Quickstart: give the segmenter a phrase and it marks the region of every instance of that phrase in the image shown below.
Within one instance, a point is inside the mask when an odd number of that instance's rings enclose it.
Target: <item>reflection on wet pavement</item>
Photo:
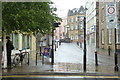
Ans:
[[[55,61],[54,65],[51,65],[49,61],[49,64],[45,62],[45,64],[42,64],[42,60],[41,57],[38,57],[37,66],[35,63],[35,58],[31,59],[33,58],[29,59],[32,61],[30,61],[30,65],[19,65],[10,70],[9,71],[9,72],[13,72],[17,73],[30,72],[28,73],[33,72],[68,72],[72,73],[70,72],[77,73],[84,72],[83,69],[83,53],[82,49],[78,49],[80,48],[74,44],[62,44],[55,53]],[[101,61],[98,66],[95,66],[94,61],[94,53],[89,53],[90,56],[88,57],[87,62],[87,67],[86,65],[87,69],[86,72],[91,73],[97,73],[95,72],[102,73],[115,73],[114,70],[114,66],[112,61],[114,61],[108,56],[103,56],[99,57],[99,61],[100,59]],[[8,72],[8,71],[9,70],[3,70],[3,72]]]

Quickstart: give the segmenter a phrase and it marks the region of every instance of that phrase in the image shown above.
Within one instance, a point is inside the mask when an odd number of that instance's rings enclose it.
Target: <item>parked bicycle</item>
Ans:
[[[19,49],[20,53],[16,53],[14,58],[13,59],[13,64],[18,65],[19,63],[24,64],[29,64],[29,52],[21,50],[20,51]]]

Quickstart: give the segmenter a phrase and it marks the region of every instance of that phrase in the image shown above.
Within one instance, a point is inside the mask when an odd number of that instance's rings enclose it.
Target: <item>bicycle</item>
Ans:
[[[26,52],[21,52],[24,50],[20,50],[19,49],[20,53],[16,53],[14,58],[13,59],[13,64],[18,65],[19,63],[24,64],[29,64],[29,52],[24,51]]]

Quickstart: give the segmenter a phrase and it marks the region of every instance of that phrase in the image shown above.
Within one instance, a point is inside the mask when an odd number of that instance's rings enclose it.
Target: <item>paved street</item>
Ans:
[[[108,56],[99,54],[98,56],[99,60],[99,65],[96,67],[94,63],[94,50],[91,46],[91,48],[88,46],[89,47],[87,53],[87,70],[85,73],[83,70],[83,49],[76,45],[76,43],[62,43],[59,47],[55,53],[55,64],[53,65],[45,63],[46,64],[42,64],[42,59],[39,57],[37,66],[36,64],[35,66],[35,60],[34,58],[30,58],[30,65],[21,65],[17,66],[10,70],[8,70],[4,69],[3,72],[2,80],[35,80],[35,79],[42,80],[76,80],[117,80],[115,79],[119,80],[120,77],[119,76],[118,78],[119,74],[118,72],[114,72],[114,61],[112,56]]]
[[[82,59],[83,55],[83,50],[78,47],[75,43],[62,43],[61,45],[55,53],[55,63],[59,62],[66,63],[83,63],[83,57]]]
[[[107,78],[101,77],[102,78],[98,77],[98,78],[94,76],[95,77],[91,76],[91,78],[84,77],[78,76],[66,76],[68,77],[62,76],[56,76],[58,77],[52,76],[45,76],[47,77],[38,75],[36,76],[37,75],[32,75],[30,76],[26,76],[28,77],[24,76],[18,77],[20,76],[16,77],[11,77],[1,79],[3,80],[120,80],[120,79],[119,79],[116,77],[117,78],[113,77],[115,78],[109,77]]]
[[[60,65],[59,68],[60,71],[65,70],[67,71],[71,71],[75,72],[75,71],[79,72],[83,72],[83,49],[76,45],[76,43],[62,43],[62,44],[58,49],[55,54],[55,63],[59,65]],[[114,73],[114,58],[115,57],[111,56],[104,55],[100,53],[98,55],[98,65],[100,65],[96,67],[95,64],[95,53],[94,55],[95,50],[93,46],[87,46],[87,72],[98,72],[96,71],[106,73],[111,72],[109,73]],[[64,66],[61,66],[62,65]],[[60,69],[61,67],[61,70]]]
[[[49,63],[42,64],[42,60],[41,57],[38,58],[37,65],[35,63],[35,58],[30,58],[30,65],[19,65],[10,70],[4,69],[3,70],[3,75],[18,74],[39,74],[43,73],[42,74],[46,73],[50,74],[53,73],[57,74],[55,73],[61,73],[59,74],[65,73],[65,75],[69,73],[75,74],[73,73],[79,73],[79,75],[100,75],[115,76],[113,75],[118,76],[119,74],[119,73],[114,71],[114,61],[113,56],[109,56],[101,54],[102,53],[98,54],[98,64],[100,65],[96,66],[95,67],[94,55],[94,51],[92,50],[93,48],[88,46],[89,48],[87,51],[87,69],[85,73],[83,70],[83,49],[76,45],[78,44],[74,43],[62,43],[57,49],[57,51],[55,53],[55,63],[56,64],[52,65]]]
[[[83,64],[83,49],[76,45],[76,43],[62,43],[62,44],[56,52],[55,57],[55,62],[72,63],[79,63]],[[114,66],[114,57],[104,55],[98,54],[98,56],[99,64],[102,65]],[[94,55],[95,50],[92,46],[88,46],[87,49],[87,64],[93,64],[95,63],[94,59],[95,61],[95,53]]]

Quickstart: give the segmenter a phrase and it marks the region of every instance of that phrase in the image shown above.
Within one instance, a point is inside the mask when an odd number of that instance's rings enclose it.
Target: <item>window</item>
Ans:
[[[78,25],[76,25],[76,29],[78,29]]]
[[[72,22],[74,22],[74,18],[72,18]]]
[[[102,30],[102,44],[106,43],[105,42],[104,37],[104,30]]]
[[[70,22],[70,19],[68,19],[68,22]]]
[[[71,36],[71,40],[74,40],[74,36],[72,34]]]
[[[76,16],[76,21],[78,21],[78,18]]]
[[[77,21],[80,21],[80,16],[78,16],[77,19]]]
[[[25,48],[25,35],[22,35],[22,48]]]
[[[78,34],[76,34],[76,40],[78,40]]]
[[[10,41],[13,41],[13,34],[10,34]]]
[[[109,44],[112,44],[112,29],[109,29]]]
[[[30,50],[32,50],[32,35],[30,35]]]
[[[29,41],[30,43],[29,39],[29,35],[27,35],[27,48],[31,48],[30,47]]]
[[[18,34],[16,32],[14,35],[14,46],[17,51],[18,48]]]
[[[74,26],[73,27],[72,25],[71,30],[74,30]]]
[[[66,28],[69,30],[70,30],[70,27]]]
[[[105,15],[104,14],[105,11],[103,7],[102,9],[101,20],[101,22],[104,22]]]
[[[120,29],[116,29],[116,33],[117,39],[117,43],[120,43]]]

